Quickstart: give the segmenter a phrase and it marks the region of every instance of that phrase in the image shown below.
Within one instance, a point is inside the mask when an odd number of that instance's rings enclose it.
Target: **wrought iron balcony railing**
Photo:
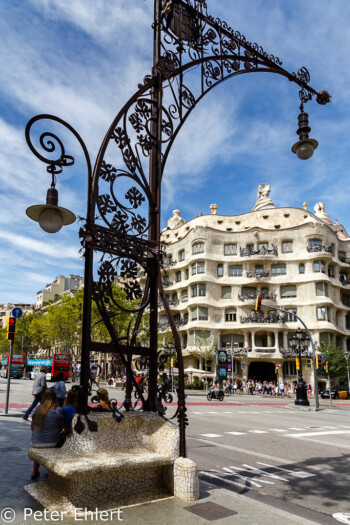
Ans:
[[[254,293],[244,295],[238,294],[238,299],[241,301],[251,300],[255,300],[257,298],[258,294]],[[271,292],[273,293],[267,294],[260,294],[260,296],[262,299],[263,300],[267,300],[276,301],[277,295],[278,294]]]
[[[298,350],[294,350],[290,348],[280,348],[279,350],[282,356],[286,358],[294,358],[298,357],[299,353]],[[306,357],[311,358],[312,356],[312,352],[310,352],[308,348],[301,348],[300,353],[301,357]]]
[[[339,261],[343,262],[347,264],[350,264],[350,258],[345,257],[341,255],[338,255],[338,257]]]
[[[255,315],[249,315],[245,317],[241,317],[240,320],[241,324],[248,323],[283,323],[287,320],[285,315],[274,314],[267,316],[262,315],[264,314],[257,315],[253,314]]]
[[[256,250],[252,247],[240,248],[240,256],[243,257],[258,255],[271,255],[278,256],[278,248],[274,245],[273,244],[271,249],[270,249],[263,247],[256,249]]]
[[[163,288],[167,288],[173,285],[173,282],[169,280],[165,280],[163,281],[162,282]]]
[[[169,306],[176,306],[180,304],[180,301],[177,299],[173,299],[175,300],[168,299],[167,302]],[[161,301],[158,302],[158,307],[161,308],[163,307],[163,302]]]
[[[247,357],[249,351],[250,352],[251,352],[251,348],[250,347],[240,348],[234,348],[233,350],[229,349],[226,348],[228,347],[223,347],[223,350],[227,351],[228,354],[231,358],[231,352],[233,357],[233,358],[238,357]]]
[[[340,278],[339,276],[339,279],[342,285],[345,285],[343,286],[350,284],[350,279],[346,278],[345,278],[341,276]]]
[[[177,261],[172,259],[168,259],[164,261],[163,262],[162,264],[163,268],[170,268],[176,265],[177,263]]]
[[[260,348],[255,348],[255,352],[260,353],[275,353],[276,349],[273,347],[262,347]]]
[[[341,301],[344,306],[350,307],[350,298],[344,297],[343,298],[342,296]]]
[[[314,246],[307,246],[307,251],[310,252],[321,252],[323,251],[327,253],[332,253],[330,254],[334,255],[332,246],[316,245]]]
[[[249,278],[253,278],[259,279],[269,277],[270,273],[269,271],[254,271],[256,272],[251,271],[247,271],[246,276]]]

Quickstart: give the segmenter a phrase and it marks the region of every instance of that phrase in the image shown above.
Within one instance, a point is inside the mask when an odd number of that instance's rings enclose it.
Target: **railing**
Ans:
[[[169,306],[176,306],[180,304],[180,301],[177,299],[174,300],[168,299],[167,302]],[[163,302],[161,301],[158,302],[158,307],[161,308],[163,307]]]
[[[267,316],[265,316],[262,314],[259,315],[249,315],[245,317],[241,317],[240,320],[241,324],[248,323],[283,323],[287,320],[285,315],[274,314]]]
[[[169,280],[164,280],[166,281],[162,281],[163,288],[165,288],[169,287],[173,285],[173,282]]]
[[[350,284],[350,279],[342,277],[339,277],[339,279],[342,285],[346,285]]]
[[[188,323],[188,319],[187,319],[183,317],[182,316],[180,320],[175,320],[174,322],[177,329],[178,329],[182,326],[187,324]],[[168,330],[166,329],[170,328],[170,325],[168,321],[161,323],[158,324],[158,329],[161,331]]]
[[[253,293],[249,293],[251,294],[244,295],[238,294],[238,299],[241,301],[251,300],[255,300],[259,294]],[[273,293],[267,294],[260,294],[260,296],[263,300],[267,300],[276,301],[277,295],[278,294],[271,292]]]
[[[344,306],[350,307],[350,298],[348,298],[343,297],[342,296],[341,301]]]
[[[271,347],[263,347],[261,348],[255,348],[255,352],[260,353],[275,353],[276,349]]]
[[[310,252],[321,252],[323,251],[327,253],[332,253],[330,254],[334,255],[332,246],[317,245],[315,246],[307,246],[307,251]]]
[[[271,255],[278,256],[278,250],[276,246],[272,244],[272,248],[270,249],[263,247],[256,249],[256,250],[252,247],[240,248],[240,256],[242,257],[258,255]]]
[[[339,261],[343,262],[347,264],[350,264],[350,259],[346,257],[342,256],[338,256]]]
[[[176,265],[177,263],[177,261],[176,260],[168,259],[162,263],[163,268],[170,268]]]
[[[266,272],[260,271],[251,272],[253,271],[247,271],[246,276],[249,278],[255,277],[257,279],[268,277],[269,277],[270,274],[269,271],[264,271]]]
[[[233,357],[233,358],[238,357],[247,357],[248,352],[251,352],[251,348],[250,347],[242,348],[237,348],[233,349],[233,352],[229,347],[229,349],[226,347],[222,347],[223,350],[227,351],[228,354],[231,358],[231,352]]]
[[[285,348],[280,348],[279,350],[282,356],[286,358],[296,358],[300,355],[298,350],[294,350],[290,348],[284,349]],[[305,357],[312,358],[312,353],[313,352],[309,353],[308,349],[300,348],[300,353],[301,357]]]

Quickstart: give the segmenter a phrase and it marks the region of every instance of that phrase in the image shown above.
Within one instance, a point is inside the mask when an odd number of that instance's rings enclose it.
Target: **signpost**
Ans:
[[[5,410],[5,414],[8,414],[9,397],[10,393],[11,370],[12,365],[13,351],[13,347],[14,341],[10,339],[10,349],[8,367],[7,388],[6,393]],[[11,316],[15,318],[15,319],[19,319],[22,315],[22,309],[18,307],[16,307],[11,311]],[[16,322],[13,319],[14,323]]]

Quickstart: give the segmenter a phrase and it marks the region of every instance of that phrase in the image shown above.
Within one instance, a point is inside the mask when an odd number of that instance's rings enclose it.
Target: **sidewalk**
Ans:
[[[117,513],[107,519],[103,515],[101,520],[96,516],[77,516],[76,519],[63,517],[63,520],[44,515],[44,509],[24,491],[23,486],[32,482],[30,478],[32,467],[32,462],[27,455],[30,439],[30,424],[18,418],[0,416],[0,443],[2,474],[0,481],[0,523],[9,523],[11,517],[11,523],[18,525],[27,524],[32,525],[44,523],[51,524],[55,522],[70,525],[81,522],[100,524],[108,522],[113,524],[121,522],[130,525],[137,523],[144,525],[152,525],[156,523],[162,525],[202,525],[213,522],[218,524],[281,525],[289,525],[298,523],[306,525],[316,525],[316,522],[270,506],[261,501],[256,501],[249,497],[242,495],[201,482],[201,499],[194,503],[187,503],[172,497],[165,500],[124,508],[119,521]],[[39,482],[45,480],[46,470],[41,466],[41,476]],[[5,508],[9,509],[1,515]],[[34,516],[35,510],[40,512]],[[15,518],[12,511],[16,514]]]

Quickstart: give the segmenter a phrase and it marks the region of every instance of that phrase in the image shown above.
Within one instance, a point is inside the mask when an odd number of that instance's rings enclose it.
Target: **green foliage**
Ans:
[[[345,357],[343,351],[338,347],[332,344],[326,344],[322,343],[319,348],[319,352],[325,354],[325,359],[329,364],[329,374],[332,379],[336,379],[340,381],[347,381],[347,366]],[[328,376],[322,366],[318,371],[319,376]]]

